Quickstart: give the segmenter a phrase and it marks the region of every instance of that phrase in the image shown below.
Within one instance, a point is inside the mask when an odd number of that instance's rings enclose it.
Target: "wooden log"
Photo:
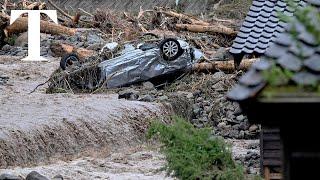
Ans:
[[[235,31],[232,29],[227,27],[220,24],[208,26],[199,25],[185,24],[176,24],[176,29],[179,30],[186,30],[192,32],[202,33],[206,32],[219,33],[229,35],[236,35],[236,31]]]
[[[199,25],[208,26],[211,25],[207,22],[200,20],[194,18],[186,15],[185,14],[181,14],[173,11],[168,11],[160,10],[159,12],[164,14],[168,16],[175,17],[182,20],[186,21],[194,25]]]
[[[65,55],[66,54],[74,53],[78,55],[80,59],[85,59],[97,53],[96,52],[96,51],[84,49],[85,48],[77,48],[74,46],[66,44],[60,43],[52,43],[50,47],[51,51],[53,52],[54,56],[59,57],[61,57]]]
[[[218,71],[231,72],[235,71],[234,66],[234,61],[217,61],[215,62],[210,63],[206,62],[202,63],[197,63],[193,65],[192,70],[192,71],[199,72],[213,72]],[[246,70],[250,68],[252,64],[258,60],[259,59],[244,59],[241,64],[240,66],[240,70]]]
[[[191,32],[204,33],[204,32],[219,33],[229,35],[236,35],[237,32],[232,29],[227,27],[220,24],[208,26],[199,25],[185,24],[176,24],[176,29],[179,30],[186,30]]]
[[[41,31],[42,33],[46,33],[54,35],[67,35],[72,36],[76,34],[77,30],[75,29],[70,28],[53,23],[46,21],[41,20]],[[11,25],[7,26],[5,29],[6,34],[9,35],[15,33],[20,33],[24,32],[28,30],[28,18],[24,17],[20,17]]]

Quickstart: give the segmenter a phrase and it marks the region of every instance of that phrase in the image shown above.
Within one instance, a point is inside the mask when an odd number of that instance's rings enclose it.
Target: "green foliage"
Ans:
[[[295,13],[296,14],[292,17],[293,16],[288,16],[283,13],[278,12],[278,16],[282,21],[290,23],[296,23],[298,22],[294,20],[296,19],[300,23],[305,26],[306,30],[311,34],[314,36],[318,43],[319,45],[320,43],[320,16],[319,9],[318,11],[315,7],[309,6],[308,6],[301,8],[296,4],[298,3],[293,3],[293,0],[287,0],[287,2],[289,6]],[[291,29],[290,33],[294,39],[297,39],[298,32],[294,29]]]
[[[148,139],[156,135],[164,145],[162,149],[168,162],[167,169],[168,173],[173,175],[181,179],[202,179],[233,180],[240,180],[244,179],[243,169],[233,161],[230,149],[222,139],[216,138],[211,136],[211,129],[207,128],[201,129],[196,129],[191,124],[180,118],[174,117],[175,123],[171,125],[166,125],[156,121],[152,123],[147,135]]]
[[[16,39],[17,39],[17,35],[13,35],[10,37],[6,38],[6,42],[10,45],[12,46],[15,45]]]
[[[300,60],[304,62],[303,50],[301,47],[301,42],[298,38],[300,32],[296,28],[302,25],[306,28],[307,32],[311,34],[315,39],[317,44],[320,45],[320,11],[315,8],[310,6],[302,7],[297,6],[297,3],[295,3],[291,0],[287,0],[287,3],[291,9],[295,12],[293,17],[287,16],[283,13],[279,12],[278,15],[281,20],[291,24],[289,32],[293,41],[291,42],[296,44],[295,45],[300,51]],[[275,65],[271,69],[264,72],[263,73],[264,78],[271,87],[288,86],[293,85],[289,83],[289,82],[293,75],[291,71],[284,69]],[[294,88],[295,90],[313,91],[311,92],[319,91],[319,85],[315,84],[301,87]]]
[[[313,7],[308,6],[308,7],[302,9],[297,11],[296,16],[296,17],[305,27],[308,32],[314,36],[319,46],[320,42],[320,14],[318,10]]]
[[[273,87],[282,85],[286,85],[289,81],[292,78],[293,74],[291,71],[284,69],[275,65],[274,64],[271,68],[271,69],[265,71],[264,70],[262,74],[264,78],[269,85]]]

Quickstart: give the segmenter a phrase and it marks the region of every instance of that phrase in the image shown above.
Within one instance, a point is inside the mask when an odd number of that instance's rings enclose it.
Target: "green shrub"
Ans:
[[[233,160],[230,148],[225,143],[223,139],[212,137],[210,128],[198,129],[194,128],[191,124],[180,118],[174,117],[175,122],[171,125],[166,125],[156,121],[152,123],[147,135],[149,139],[155,136],[165,145],[161,148],[168,162],[166,167],[168,174],[172,174],[181,179],[207,179],[230,180],[240,180],[244,179],[243,168],[236,164]]]

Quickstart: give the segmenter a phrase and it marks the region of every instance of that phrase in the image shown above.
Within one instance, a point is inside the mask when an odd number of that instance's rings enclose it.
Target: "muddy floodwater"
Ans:
[[[80,160],[77,158],[86,156],[93,153],[108,157],[105,161],[113,157],[112,152],[123,153],[127,150],[140,144],[144,137],[144,133],[149,123],[153,119],[158,119],[164,121],[171,112],[161,104],[119,100],[117,95],[71,94],[45,94],[45,86],[40,88],[34,93],[29,93],[39,84],[45,82],[53,71],[57,68],[59,63],[57,59],[52,59],[48,62],[21,62],[18,57],[1,56],[0,61],[0,69],[1,75],[9,77],[8,82],[0,87],[0,168],[6,169],[9,168],[13,169],[17,166],[24,167],[36,167],[40,164],[44,168],[51,169],[57,166],[71,167],[83,163],[89,163],[85,166],[90,166],[90,162],[85,159]],[[113,172],[111,168],[104,177],[113,177],[109,174]],[[70,164],[62,163],[61,160],[68,161],[75,160]],[[27,168],[25,171],[21,170],[21,174],[27,173]],[[82,177],[88,177],[93,174],[87,174]],[[53,163],[47,167],[42,165]],[[0,172],[5,172],[10,170],[3,170]],[[152,169],[158,166],[151,166]],[[112,169],[117,169],[115,165]],[[61,170],[62,175],[65,171]],[[71,174],[65,173],[71,177]]]

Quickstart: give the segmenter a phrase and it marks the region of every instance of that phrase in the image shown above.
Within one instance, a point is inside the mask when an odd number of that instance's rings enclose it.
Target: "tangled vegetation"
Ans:
[[[211,129],[207,128],[199,129],[195,128],[188,122],[178,117],[174,117],[175,122],[171,125],[166,125],[156,121],[152,123],[147,135],[150,138],[156,136],[164,145],[162,148],[168,162],[166,169],[167,169],[168,174],[172,174],[180,179],[203,179],[234,180],[240,180],[244,179],[244,169],[233,161],[230,148],[222,139],[211,136]]]

